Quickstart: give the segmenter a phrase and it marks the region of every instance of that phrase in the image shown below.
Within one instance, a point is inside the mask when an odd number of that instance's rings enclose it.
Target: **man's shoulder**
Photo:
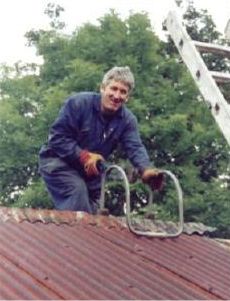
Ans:
[[[130,109],[125,106],[123,108],[123,118],[125,118],[125,119],[130,121],[132,120],[136,120],[136,116],[134,114]]]

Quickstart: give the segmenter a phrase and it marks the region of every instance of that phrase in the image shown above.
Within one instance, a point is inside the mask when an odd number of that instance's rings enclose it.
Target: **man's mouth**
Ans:
[[[110,99],[113,104],[117,105],[122,103],[123,102],[122,99],[117,99],[119,98],[115,99],[114,98]]]

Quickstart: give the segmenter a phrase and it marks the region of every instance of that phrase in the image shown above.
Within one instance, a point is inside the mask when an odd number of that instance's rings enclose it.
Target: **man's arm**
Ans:
[[[99,174],[99,171],[97,169],[97,161],[102,161],[105,159],[99,154],[90,152],[86,149],[82,149],[79,144],[79,135],[81,124],[80,126],[81,120],[85,118],[85,114],[89,119],[89,112],[90,108],[86,105],[84,105],[84,100],[78,95],[79,99],[73,98],[68,99],[62,108],[58,117],[52,126],[50,132],[48,144],[58,156],[70,164],[76,166],[75,162],[78,161],[83,168],[87,176],[91,177]]]
[[[148,184],[152,190],[161,190],[163,186],[163,179],[164,181],[163,175],[158,169],[151,167],[150,160],[146,149],[141,140],[138,129],[136,118],[132,118],[123,134],[122,139],[122,145],[129,159],[133,165],[137,168],[142,179],[143,183]]]
[[[79,124],[82,112],[81,102],[74,98],[69,98],[65,103],[60,111],[59,115],[51,127],[49,135],[48,144],[59,157],[69,162],[75,161],[79,157],[81,150],[80,146],[78,144],[77,139],[77,135],[79,132]]]
[[[133,116],[128,122],[126,127],[122,135],[121,140],[121,144],[127,156],[135,168],[137,168],[140,173],[141,173],[152,164],[150,162],[149,156],[146,149],[141,140],[139,132],[136,118]]]

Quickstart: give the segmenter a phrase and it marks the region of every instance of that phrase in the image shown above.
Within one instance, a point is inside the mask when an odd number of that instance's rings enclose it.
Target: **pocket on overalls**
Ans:
[[[39,172],[44,172],[50,174],[51,174],[56,171],[61,170],[66,168],[67,164],[62,160],[58,158],[43,158],[45,159],[40,159],[39,164]]]
[[[77,138],[79,145],[80,143],[80,146],[84,148],[84,147],[88,147],[88,145],[90,141],[90,127],[86,127],[80,130],[78,136],[78,140]]]

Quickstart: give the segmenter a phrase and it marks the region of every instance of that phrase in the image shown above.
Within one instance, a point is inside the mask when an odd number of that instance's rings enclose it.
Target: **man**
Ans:
[[[151,168],[149,157],[145,148],[141,141],[138,130],[136,117],[125,106],[130,94],[134,87],[134,78],[132,73],[128,67],[114,67],[105,74],[100,89],[100,93],[84,92],[79,93],[67,99],[60,112],[58,117],[51,127],[47,146],[43,146],[39,154],[39,170],[45,182],[54,204],[55,208],[61,210],[69,210],[84,211],[90,213],[96,213],[99,205],[98,200],[100,194],[101,176],[97,166],[98,162],[107,160],[119,142],[127,156],[135,168],[137,168],[144,183],[148,183],[153,188],[160,188],[162,181],[162,174],[156,169]]]

